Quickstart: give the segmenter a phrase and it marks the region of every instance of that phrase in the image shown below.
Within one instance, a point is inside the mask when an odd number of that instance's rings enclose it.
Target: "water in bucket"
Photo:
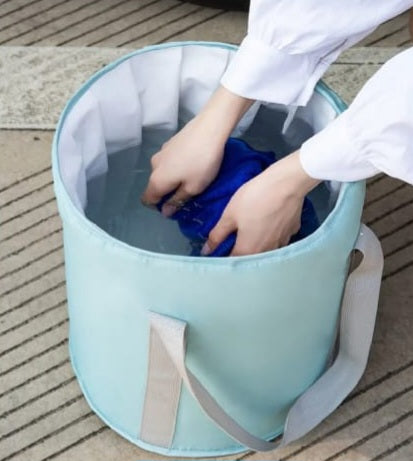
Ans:
[[[193,250],[193,244],[180,232],[177,222],[163,217],[158,211],[147,208],[139,200],[145,189],[151,172],[150,159],[174,133],[169,131],[154,129],[143,129],[141,146],[130,148],[111,154],[108,159],[108,172],[89,180],[87,186],[87,199],[86,216],[110,235],[130,245],[151,251],[171,254],[190,255]],[[242,138],[257,150],[274,151],[279,158],[295,150],[314,133],[311,126],[299,118],[295,118],[285,135],[281,135],[282,127],[286,114],[262,105],[253,122]],[[330,191],[323,182],[309,194],[321,223],[331,209]]]

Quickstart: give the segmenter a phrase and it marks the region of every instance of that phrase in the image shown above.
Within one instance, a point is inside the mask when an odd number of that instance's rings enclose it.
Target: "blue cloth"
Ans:
[[[259,174],[277,160],[273,152],[263,152],[254,150],[244,141],[234,138],[229,138],[226,144],[221,167],[214,181],[200,194],[190,200],[169,218],[178,221],[181,232],[191,241],[193,248],[192,256],[199,255],[200,251],[210,232],[219,220],[225,208],[232,196],[243,184]],[[309,235],[317,228],[319,224],[313,205],[309,199],[305,197],[301,221],[301,227],[298,233],[291,238],[290,243],[301,239]],[[237,233],[232,233],[208,256],[225,256],[229,255],[235,243]],[[165,195],[157,205],[158,210],[161,211],[163,205],[175,192]]]

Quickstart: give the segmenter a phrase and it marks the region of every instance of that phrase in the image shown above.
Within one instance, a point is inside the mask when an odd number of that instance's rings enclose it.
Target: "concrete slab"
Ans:
[[[53,129],[64,106],[69,98],[87,78],[107,64],[133,50],[128,48],[58,47],[0,47],[0,128]],[[325,81],[341,95],[346,102],[350,102],[368,78],[375,73],[384,62],[399,52],[401,48],[354,48],[344,53],[325,75]]]

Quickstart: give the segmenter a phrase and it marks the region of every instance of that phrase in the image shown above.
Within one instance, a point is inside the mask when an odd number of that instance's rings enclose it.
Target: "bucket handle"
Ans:
[[[169,381],[165,377],[165,367],[159,381],[149,363],[148,380],[140,434],[142,440],[168,447],[172,442],[178,404],[181,379],[206,414],[225,432],[242,445],[256,451],[267,451],[282,447],[303,436],[315,427],[337,408],[359,381],[365,369],[372,340],[377,309],[383,264],[383,255],[380,243],[374,233],[362,223],[355,248],[361,251],[363,258],[360,264],[348,277],[343,295],[342,303],[338,353],[331,367],[297,399],[287,415],[283,436],[281,440],[272,442],[256,437],[242,427],[223,409],[185,365],[185,351],[186,347],[185,334],[187,326],[186,322],[150,311],[151,360],[165,366],[165,358],[170,361],[169,370],[174,369]],[[162,395],[171,396],[174,392],[177,396],[169,407],[162,404]]]

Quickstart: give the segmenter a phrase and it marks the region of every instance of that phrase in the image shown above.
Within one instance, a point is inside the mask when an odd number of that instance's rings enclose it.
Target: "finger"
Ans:
[[[246,242],[246,238],[239,232],[238,232],[235,244],[229,256],[244,256],[253,253],[252,249],[248,248],[248,247],[245,242]]]
[[[290,243],[291,236],[281,238],[264,247],[260,245],[260,242],[253,244],[250,237],[248,238],[240,233],[237,235],[237,239],[233,248],[229,256],[242,256],[261,253],[278,249],[286,246]]]
[[[287,234],[287,235],[280,239],[278,243],[277,241],[277,247],[276,245],[273,249],[281,248],[287,246],[291,240],[292,234]]]
[[[229,256],[243,256],[261,253],[267,251],[273,250],[281,246],[278,240],[269,244],[268,242],[264,243],[263,239],[256,235],[255,236],[250,233],[243,232],[239,230],[237,234],[237,238],[234,246]]]
[[[141,200],[143,204],[148,206],[152,205],[156,205],[165,195],[173,191],[179,187],[180,183],[178,180],[172,180],[168,178],[165,178],[155,171],[150,177],[147,187],[141,197]]]
[[[162,208],[162,214],[167,217],[171,216],[183,206],[188,200],[192,198],[192,195],[189,193],[184,185],[181,185],[178,189],[164,204]]]
[[[221,218],[215,226],[210,232],[208,236],[208,240],[205,243],[201,251],[201,255],[205,256],[213,252],[218,246],[221,243],[233,232],[237,231],[236,222],[226,217],[222,216]]]

